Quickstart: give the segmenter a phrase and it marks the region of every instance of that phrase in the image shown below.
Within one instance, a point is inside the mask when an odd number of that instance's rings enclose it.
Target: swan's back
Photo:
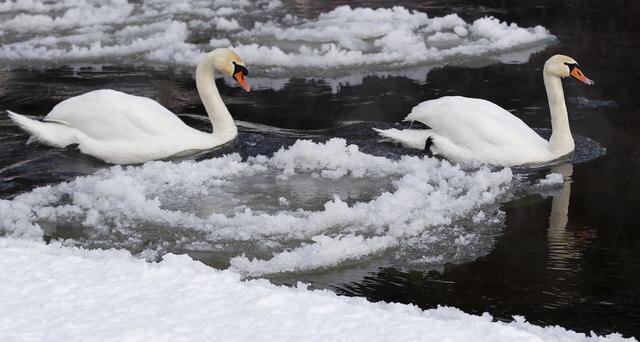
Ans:
[[[176,116],[157,102],[148,98],[131,95],[112,90],[103,89],[89,92],[63,101],[54,107],[50,113],[46,116],[45,120],[64,124],[73,127],[91,139],[113,141],[121,140],[142,139],[149,137],[160,137],[166,135],[174,135],[182,129],[191,129]]]
[[[435,139],[436,147],[448,150],[444,154],[462,161],[474,160],[493,163],[499,165],[517,165],[522,158],[544,159],[549,157],[548,142],[537,134],[521,120],[499,106],[486,100],[456,96],[449,96],[423,102],[415,107],[405,120],[419,121],[431,127],[436,134]]]

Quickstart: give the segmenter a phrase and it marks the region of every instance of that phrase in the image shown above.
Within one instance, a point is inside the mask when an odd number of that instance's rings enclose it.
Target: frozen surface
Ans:
[[[494,170],[483,168],[466,170],[434,158],[404,156],[397,160],[362,153],[356,145],[347,145],[345,139],[334,138],[323,144],[301,139],[288,148],[277,151],[272,157],[258,156],[243,161],[237,153],[202,161],[150,162],[138,167],[114,167],[58,185],[42,187],[0,202],[0,234],[37,238],[44,236],[66,238],[70,243],[90,247],[122,247],[151,260],[169,252],[206,252],[214,256],[213,264],[220,267],[230,266],[242,274],[256,276],[272,273],[309,271],[331,267],[344,263],[383,258],[402,264],[433,260],[443,263],[471,260],[487,253],[503,226],[503,216],[499,207],[515,184],[511,169]]]
[[[344,69],[368,69],[382,71],[421,65],[431,66],[451,63],[474,64],[492,62],[525,62],[532,52],[541,50],[556,38],[542,26],[526,28],[486,16],[467,23],[456,14],[430,18],[428,14],[399,7],[373,9],[342,6],[311,19],[299,18],[286,13],[286,9],[279,1],[206,1],[202,0],[180,1],[160,0],[130,3],[124,0],[67,0],[54,2],[38,0],[0,1],[0,19],[3,23],[0,33],[0,60],[29,64],[92,63],[122,64],[143,63],[152,66],[193,66],[203,52],[214,48],[232,46],[249,63],[253,76],[286,77],[294,75],[344,77]]]
[[[491,315],[473,316],[447,306],[424,311],[414,306],[381,302],[371,303],[362,298],[340,297],[329,291],[310,291],[302,284],[292,288],[274,286],[264,280],[241,281],[235,272],[214,270],[186,256],[166,255],[160,263],[147,263],[119,250],[89,250],[62,246],[57,243],[46,245],[38,242],[1,238],[0,243],[0,266],[4,278],[0,285],[0,341],[81,341],[89,338],[95,341],[190,341],[201,340],[242,341],[389,341],[393,340],[404,341],[582,341],[591,340],[612,341],[623,340],[620,335],[614,334],[604,337],[591,337],[556,327],[541,327],[529,324],[520,316],[510,323],[492,322]]]
[[[545,178],[541,179],[538,183],[538,185],[545,186],[550,186],[554,185],[561,184],[564,182],[564,178],[562,174],[558,173],[549,173],[551,174],[547,174]]]

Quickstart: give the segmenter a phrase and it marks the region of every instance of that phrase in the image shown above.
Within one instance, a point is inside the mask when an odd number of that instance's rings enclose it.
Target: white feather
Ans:
[[[485,100],[458,96],[449,96],[423,102],[413,108],[410,114],[406,116],[405,121],[420,121],[432,130],[377,130],[383,137],[391,139],[411,148],[423,149],[427,138],[432,138],[431,151],[458,163],[477,162],[505,166],[543,163],[555,160],[572,152],[575,146],[570,131],[561,78],[569,76],[570,71],[567,64],[577,64],[571,57],[556,55],[547,60],[543,72],[545,86],[549,100],[552,123],[552,133],[550,141],[546,141],[521,120],[504,109],[495,104]],[[585,78],[584,83],[593,84],[593,82]],[[418,134],[415,132],[428,132]]]
[[[218,49],[206,55],[198,65],[196,72],[196,84],[214,129],[213,133],[202,132],[188,126],[174,114],[154,100],[107,89],[92,91],[66,100],[56,105],[43,121],[33,120],[19,114],[9,112],[10,118],[20,127],[31,135],[29,142],[35,140],[54,147],[63,147],[77,143],[80,151],[111,163],[140,163],[150,160],[161,159],[196,151],[210,149],[232,140],[237,134],[237,129],[215,86],[213,75],[214,68],[230,73],[227,69],[232,66],[234,62],[241,63],[239,57],[229,49]]]

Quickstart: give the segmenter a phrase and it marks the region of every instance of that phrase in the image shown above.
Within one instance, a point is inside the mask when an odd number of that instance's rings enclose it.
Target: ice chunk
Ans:
[[[302,271],[317,268],[334,266],[343,261],[373,254],[398,244],[397,240],[391,236],[386,236],[366,238],[354,235],[331,237],[320,235],[310,239],[315,243],[303,245],[290,251],[281,252],[269,260],[249,259],[245,256],[241,256],[231,259],[231,269],[246,275],[255,276],[272,273]]]
[[[414,66],[429,66],[447,63],[501,60],[501,55],[520,54],[519,59],[527,58],[531,52],[543,48],[556,38],[541,26],[526,28],[487,17],[467,23],[456,14],[431,18],[425,13],[398,6],[390,8],[355,8],[340,6],[315,18],[306,19],[284,14],[283,5],[277,1],[207,1],[203,0],[177,1],[162,0],[139,2],[129,2],[125,0],[67,0],[56,2],[41,0],[1,1],[0,12],[9,19],[3,22],[0,38],[0,60],[16,63],[88,63],[129,64],[135,61],[155,66],[166,65],[193,66],[204,52],[213,48],[232,46],[252,68],[252,75],[275,77],[306,76],[341,77],[347,69],[387,71]]]
[[[548,173],[545,178],[539,180],[537,184],[541,186],[549,186],[554,185],[561,184],[564,182],[564,178],[562,174],[558,173]]]
[[[270,157],[258,156],[243,161],[237,153],[203,161],[151,162],[135,167],[114,167],[58,185],[41,188],[0,202],[0,233],[30,236],[55,235],[74,230],[81,232],[74,240],[81,245],[95,245],[101,241],[107,246],[122,246],[139,253],[148,248],[155,249],[161,255],[170,251],[183,250],[197,241],[200,250],[205,243],[211,249],[232,257],[245,253],[245,257],[233,259],[234,266],[249,275],[330,267],[344,262],[368,259],[372,255],[393,254],[396,260],[416,259],[436,253],[448,262],[471,259],[490,251],[496,231],[500,227],[499,200],[511,189],[513,176],[510,169],[492,170],[485,168],[467,170],[438,159],[405,156],[397,160],[362,153],[356,145],[348,145],[344,139],[335,138],[323,143],[300,140]],[[265,253],[273,255],[268,261],[264,257]]]

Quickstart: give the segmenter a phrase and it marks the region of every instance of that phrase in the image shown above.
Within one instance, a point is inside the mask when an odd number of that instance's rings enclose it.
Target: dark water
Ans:
[[[640,44],[640,3],[633,1],[529,1],[525,4],[515,1],[458,1],[397,1],[398,4],[437,16],[455,12],[467,21],[487,14],[524,26],[543,25],[560,39],[557,44],[533,56],[528,63],[513,65],[500,64],[479,68],[449,67],[432,70],[423,83],[402,77],[366,77],[361,85],[342,87],[339,93],[333,94],[329,85],[319,81],[291,79],[283,90],[259,90],[247,94],[218,82],[222,95],[236,119],[295,130],[301,137],[312,136],[318,139],[335,135],[336,131],[351,140],[366,141],[363,130],[337,130],[349,121],[386,122],[390,124],[402,118],[416,104],[426,99],[452,94],[488,99],[510,110],[532,127],[551,127],[540,69],[546,58],[558,52],[577,58],[584,72],[597,83],[591,88],[568,79],[564,82],[573,134],[591,138],[606,147],[608,152],[604,157],[556,170],[570,177],[561,191],[553,196],[530,195],[505,204],[506,228],[489,254],[471,262],[445,266],[438,270],[406,270],[384,266],[305,274],[292,279],[273,279],[277,282],[289,283],[300,279],[320,288],[330,288],[341,294],[363,296],[371,299],[415,304],[423,308],[450,305],[471,313],[489,312],[499,319],[510,319],[512,315],[523,315],[531,322],[543,325],[558,325],[581,332],[620,332],[627,336],[640,336],[640,197],[637,193],[640,185],[640,127],[639,98],[640,64],[635,60]],[[43,70],[12,69],[6,66],[0,69],[0,107],[31,114],[45,113],[59,101],[92,89],[112,88],[157,99],[174,112],[203,114],[191,74],[161,71],[106,67],[99,71],[62,68]],[[0,139],[3,149],[0,159],[0,196],[6,198],[44,184],[55,183],[105,167],[103,163],[70,150],[57,150],[38,145],[23,145],[27,137],[0,115]],[[284,1],[292,13],[312,17],[344,2]],[[231,145],[230,150],[245,149],[246,154],[270,152],[280,146],[276,144],[251,148]],[[378,1],[352,1],[351,5],[382,6]],[[242,135],[258,139],[261,133],[244,128]],[[278,141],[285,146],[296,138],[290,135]],[[200,121],[185,116],[187,122],[196,126],[203,125]]]

